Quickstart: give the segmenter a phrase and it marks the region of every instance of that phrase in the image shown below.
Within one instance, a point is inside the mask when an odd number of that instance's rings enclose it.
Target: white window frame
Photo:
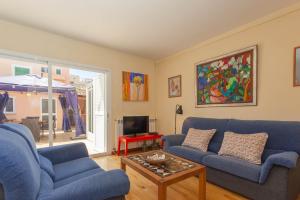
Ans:
[[[41,97],[40,100],[40,109],[41,115],[40,114],[41,118],[42,121],[42,117],[45,116],[49,116],[49,111],[48,109],[48,113],[43,113],[42,106],[42,101],[44,100],[48,100],[48,98],[46,97]],[[54,100],[55,104],[55,112],[52,112],[52,115],[56,117],[56,123],[57,121],[57,99],[53,97],[52,100]]]
[[[33,67],[24,65],[18,64],[12,64],[12,72],[13,76],[17,76],[15,74],[15,69],[16,67],[20,67],[29,69],[29,74],[32,74],[32,68]]]
[[[4,112],[6,114],[16,114],[16,97],[12,96],[10,96],[8,97],[13,99],[13,111],[11,112],[7,112],[5,107]]]
[[[49,73],[49,71],[48,66],[42,66],[40,70],[41,70],[41,73]],[[43,72],[42,69],[45,68],[47,69],[47,72]]]

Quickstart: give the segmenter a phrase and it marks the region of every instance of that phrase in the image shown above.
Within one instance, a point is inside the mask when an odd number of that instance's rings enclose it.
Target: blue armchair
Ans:
[[[124,197],[129,191],[130,184],[127,175],[121,170],[117,170],[105,171],[98,166],[95,161],[89,158],[86,147],[83,143],[79,143],[36,149],[34,141],[29,129],[21,125],[15,124],[0,124],[0,199],[11,200],[98,200],[118,200],[125,199]]]

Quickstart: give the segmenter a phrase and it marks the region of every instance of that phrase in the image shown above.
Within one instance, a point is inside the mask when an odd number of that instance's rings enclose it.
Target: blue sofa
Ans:
[[[174,135],[166,135],[163,139],[165,145],[164,147],[166,151],[204,165],[207,166],[207,180],[215,184],[241,194],[246,197],[259,200],[295,200],[300,190],[300,162],[298,156],[300,153],[300,122],[269,121],[251,120],[216,119],[189,117],[184,121],[182,129],[182,134]],[[232,131],[238,133],[246,133],[267,132],[269,136],[265,149],[262,156],[262,165],[256,165],[242,160],[229,157],[219,156],[218,152],[221,146],[225,131]],[[208,153],[182,145],[189,128],[206,129],[218,129],[211,141],[208,148]]]
[[[0,124],[0,199],[11,200],[118,200],[125,199],[124,197],[129,191],[130,184],[127,175],[121,170],[104,171],[92,160],[88,157],[88,153],[85,144],[79,143],[36,149],[35,142],[29,129],[22,125],[14,124]]]

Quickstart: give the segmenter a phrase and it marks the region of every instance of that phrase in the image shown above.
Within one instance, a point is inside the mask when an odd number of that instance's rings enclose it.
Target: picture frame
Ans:
[[[195,64],[195,108],[206,107],[215,107],[238,106],[257,106],[257,45],[253,46],[249,47],[219,56],[199,62]]]
[[[176,75],[178,76],[175,76],[168,78],[168,97],[170,98],[177,97],[181,97],[182,95],[182,84],[181,75]]]
[[[148,95],[149,88],[148,81],[149,79],[147,74],[133,72],[129,72],[123,71],[122,74],[122,95],[123,101],[133,102],[144,101],[148,101],[149,99],[149,93]]]
[[[299,86],[300,86],[300,46],[294,48],[294,64],[293,68],[294,66],[293,73],[293,85],[294,87]]]

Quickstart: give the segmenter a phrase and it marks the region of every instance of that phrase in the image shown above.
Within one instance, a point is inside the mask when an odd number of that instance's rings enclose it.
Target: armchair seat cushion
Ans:
[[[51,189],[47,193],[46,189],[51,188],[51,179],[48,175],[48,180],[46,181],[45,188],[44,192],[39,194],[38,200],[106,200],[115,197],[119,197],[124,195],[128,193],[130,185],[129,180],[126,174],[121,170],[112,170],[110,171],[104,171],[98,172],[76,181],[71,182],[67,184]]]
[[[54,187],[54,183],[52,179],[46,171],[42,169],[41,171],[41,175],[40,186],[39,196],[46,194],[52,191]]]
[[[100,168],[95,168],[97,169],[94,169],[83,172],[80,173],[75,175],[68,178],[63,179],[54,183],[54,188],[57,188],[71,183],[75,181],[82,180],[80,179],[85,178],[91,176],[100,172],[104,171],[104,170]]]
[[[185,146],[170,146],[166,151],[168,152],[184,158],[190,160],[194,162],[201,163],[203,158],[208,155],[215,155],[215,153],[209,152],[204,152],[194,148]]]
[[[55,178],[55,182],[59,181],[63,179],[68,178],[75,175],[79,174],[86,171],[94,169],[99,168],[99,167],[96,162],[92,160],[88,157],[83,157],[85,158],[81,158],[66,162],[54,165]]]
[[[239,177],[247,179],[254,182],[259,182],[261,167],[260,165],[252,164],[246,161],[237,158],[221,156],[217,155],[211,155],[204,157],[203,161],[204,165],[226,172],[233,175],[239,176]]]
[[[55,180],[55,173],[53,167],[53,166],[50,160],[39,154],[40,166],[41,169],[45,170],[52,179],[53,180]]]

